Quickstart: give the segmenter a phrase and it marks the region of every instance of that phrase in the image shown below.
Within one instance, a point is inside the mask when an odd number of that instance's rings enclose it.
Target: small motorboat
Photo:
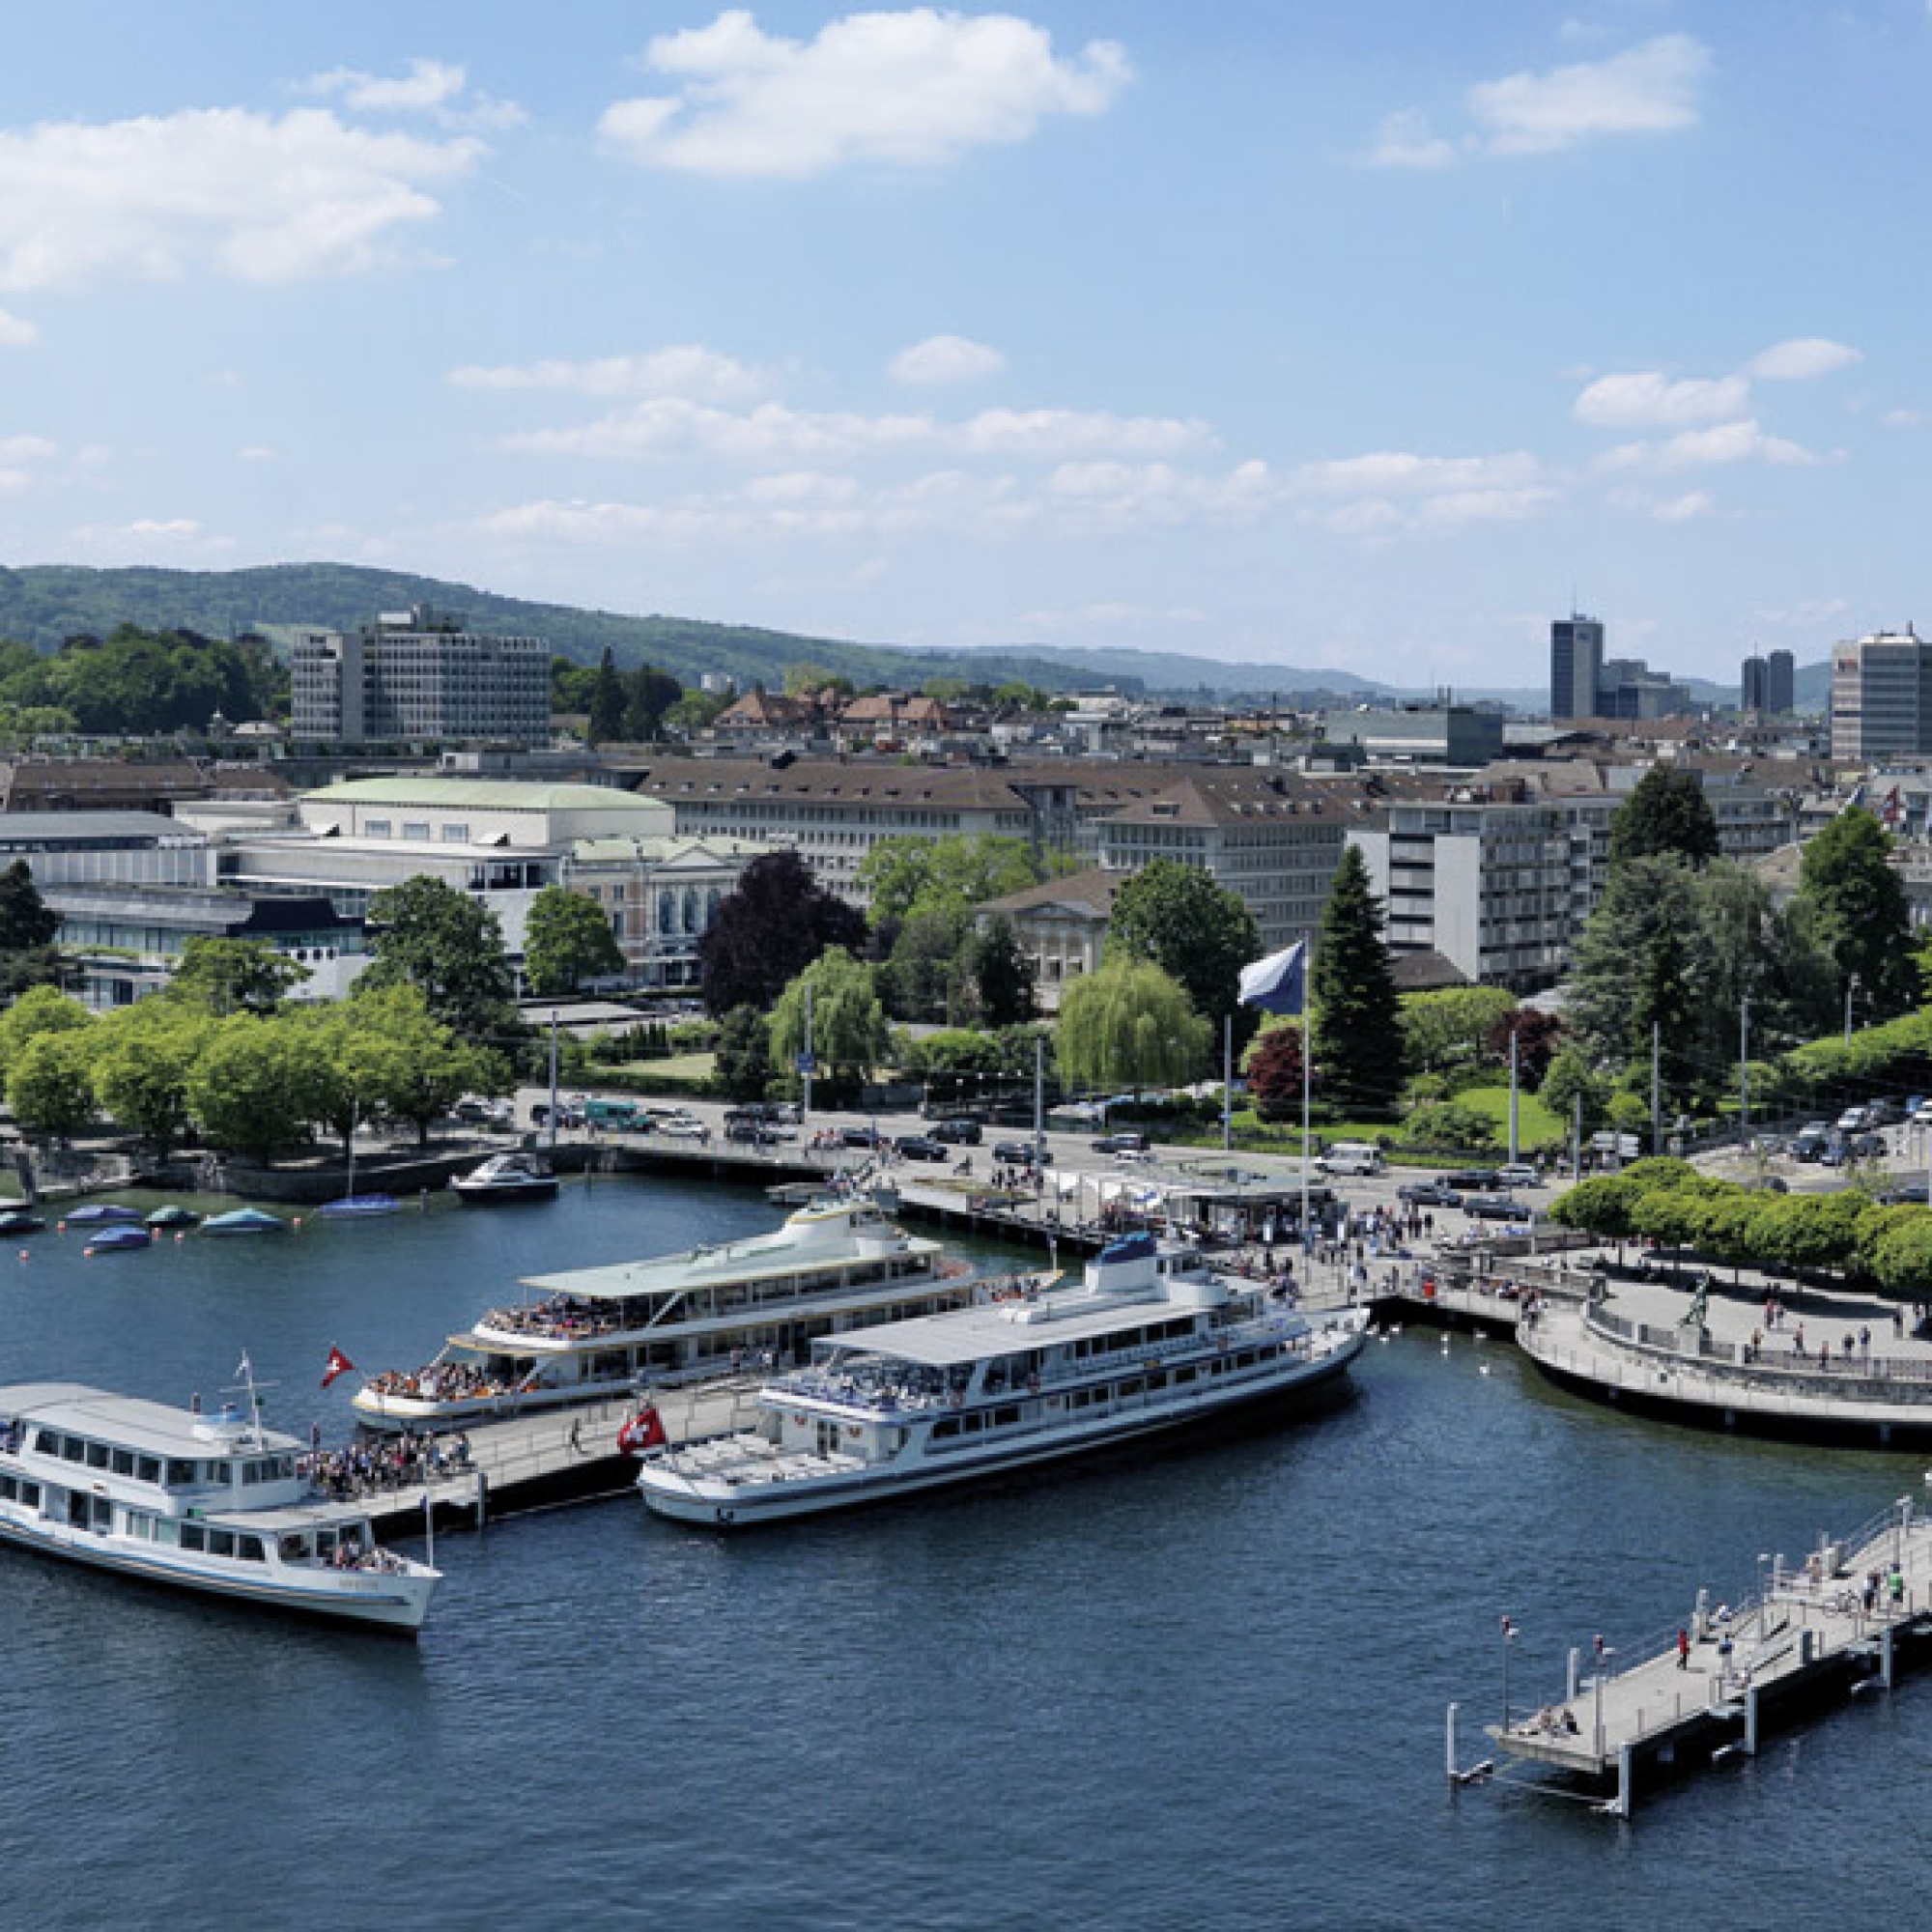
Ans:
[[[0,1212],[0,1236],[18,1236],[43,1232],[47,1224],[43,1218],[28,1209],[17,1208]]]
[[[384,1193],[368,1193],[356,1195],[349,1195],[322,1204],[317,1211],[321,1216],[333,1219],[357,1219],[390,1215],[399,1211],[401,1204],[395,1196]]]
[[[190,1228],[199,1225],[203,1217],[197,1211],[179,1205],[166,1205],[150,1212],[146,1218],[146,1225],[152,1230],[171,1230]]]
[[[491,1156],[467,1175],[454,1178],[449,1184],[464,1206],[516,1205],[554,1199],[559,1189],[556,1176],[547,1161],[528,1151],[507,1151]]]
[[[132,1224],[141,1222],[142,1216],[138,1209],[120,1204],[87,1204],[68,1211],[64,1218],[68,1225],[76,1227],[120,1224]]]
[[[235,1209],[211,1217],[202,1223],[203,1234],[226,1235],[246,1235],[287,1232],[288,1224],[280,1218],[264,1210],[250,1207]]]
[[[83,1251],[85,1256],[143,1249],[152,1245],[153,1236],[146,1227],[137,1223],[114,1223],[101,1228],[90,1237]]]

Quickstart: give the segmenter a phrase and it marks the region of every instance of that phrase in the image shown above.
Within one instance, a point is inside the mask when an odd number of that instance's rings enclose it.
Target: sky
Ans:
[[[1548,620],[1576,609],[1606,622],[1608,654],[1729,682],[1751,648],[1820,659],[1836,639],[1914,621],[1925,566],[1921,474],[1932,431],[1924,99],[1932,88],[1929,0],[1615,0],[1577,10],[1519,0],[1108,0],[995,12],[572,0],[563,6],[339,0],[320,9],[190,0],[8,0],[0,18],[0,561],[199,568],[325,559],[444,575],[508,595],[953,650],[1024,643],[1165,650],[1463,689],[1547,683]]]

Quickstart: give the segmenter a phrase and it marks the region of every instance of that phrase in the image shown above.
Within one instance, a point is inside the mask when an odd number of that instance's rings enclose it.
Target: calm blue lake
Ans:
[[[11,1775],[0,1821],[0,1927],[1346,1927],[1918,1922],[1918,1799],[1932,1757],[1932,1675],[1774,1741],[1756,1764],[1695,1780],[1642,1805],[1632,1828],[1502,1787],[1450,1795],[1442,1776],[1444,1703],[1463,1697],[1471,1728],[1500,1706],[1498,1617],[1519,1619],[1512,1694],[1520,1704],[1556,1690],[1567,1646],[1675,1624],[1699,1585],[1741,1596],[1762,1549],[1795,1553],[1923,1484],[1918,1460],[1737,1442],[1630,1420],[1549,1391],[1504,1348],[1412,1330],[1363,1358],[1350,1404],[1282,1432],[731,1541],[658,1522],[626,1500],[526,1517],[437,1541],[447,1582],[419,1645],[273,1621],[0,1554],[0,1710]],[[345,1435],[352,1380],[316,1387],[331,1343],[366,1370],[421,1360],[523,1274],[660,1251],[775,1225],[759,1195],[630,1178],[571,1186],[554,1207],[489,1213],[447,1208],[230,1244],[193,1236],[136,1255],[82,1260],[76,1235],[0,1250],[0,1380],[68,1376],[162,1399],[215,1398],[246,1350],[278,1427]]]

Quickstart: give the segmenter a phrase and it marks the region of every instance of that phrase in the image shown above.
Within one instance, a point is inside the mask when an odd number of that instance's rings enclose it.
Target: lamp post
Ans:
[[[1501,1619],[1502,1716],[1501,1728],[1505,1736],[1509,1730],[1510,1719],[1509,1666],[1511,1645],[1517,1634],[1517,1627],[1511,1617],[1504,1615]]]
[[[1613,1648],[1606,1645],[1600,1633],[1593,1640],[1596,1664],[1594,1679],[1594,1738],[1596,1754],[1600,1759],[1604,1754],[1603,1693],[1608,1660],[1615,1655]]]
[[[1770,1552],[1757,1552],[1756,1561],[1757,1602],[1759,1636],[1761,1641],[1768,1627],[1769,1603],[1766,1577],[1766,1567],[1771,1560]]]
[[[1855,971],[1849,978],[1846,993],[1844,1031],[1844,1044],[1848,1049],[1851,1045],[1854,1020],[1854,1004],[1857,991],[1860,985],[1860,976]]]

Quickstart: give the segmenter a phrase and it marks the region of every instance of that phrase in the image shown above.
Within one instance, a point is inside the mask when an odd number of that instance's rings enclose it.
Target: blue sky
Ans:
[[[1913,620],[1923,565],[1921,469],[1931,430],[1923,108],[1932,71],[1928,0],[1448,8],[1434,0],[1056,3],[1009,13],[619,3],[282,7],[73,0],[12,12],[0,60],[0,560],[218,567],[321,557],[452,575],[508,594],[925,645],[1120,644],[1472,687],[1544,682],[1548,619],[1576,606],[1606,620],[1611,652],[1726,680],[1753,645],[1818,659],[1835,639]]]

